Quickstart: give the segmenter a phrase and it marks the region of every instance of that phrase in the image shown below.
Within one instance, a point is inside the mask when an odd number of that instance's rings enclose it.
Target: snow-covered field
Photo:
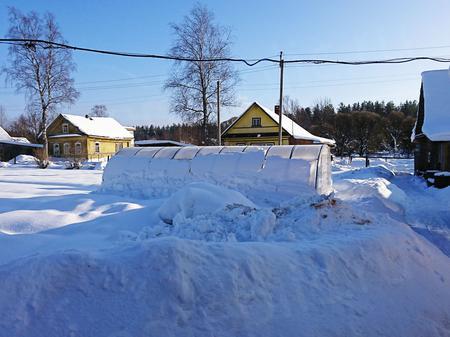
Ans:
[[[236,191],[205,183],[194,183],[165,198],[141,199],[98,192],[103,171],[83,170],[38,169],[21,165],[0,168],[0,336],[327,336],[450,336],[450,188],[439,190],[428,188],[421,180],[408,174],[413,169],[411,160],[371,162],[374,166],[366,169],[361,161],[340,160],[333,165],[335,198],[330,200],[307,194],[273,206],[261,205]]]

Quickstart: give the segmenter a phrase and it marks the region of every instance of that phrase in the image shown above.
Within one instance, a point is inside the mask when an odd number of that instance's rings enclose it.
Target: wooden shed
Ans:
[[[450,172],[450,73],[448,69],[428,71],[422,73],[422,83],[420,92],[419,107],[416,123],[413,132],[412,139],[415,145],[415,174],[420,175],[425,175],[433,184],[437,178],[439,185],[445,182],[447,175],[441,173]]]
[[[38,144],[32,144],[23,138],[17,138],[11,137],[0,125],[0,161],[8,161],[14,158],[19,155],[33,155],[36,149],[42,148],[42,145]]]

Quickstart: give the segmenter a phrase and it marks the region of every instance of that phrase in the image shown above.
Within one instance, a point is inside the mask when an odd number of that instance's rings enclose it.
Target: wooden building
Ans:
[[[111,157],[119,150],[125,147],[129,147],[134,145],[134,136],[132,131],[128,128],[123,126],[114,119],[110,117],[95,117],[64,114],[60,114],[49,126],[47,131],[49,144],[49,155],[53,157],[61,157],[70,158],[78,160],[97,160]]]
[[[222,133],[222,140],[224,145],[278,145],[279,129],[279,115],[269,109],[264,107],[255,101]],[[327,144],[334,145],[334,141],[326,138],[315,136],[303,128],[288,117],[284,115],[282,117],[282,141],[283,145]]]
[[[422,175],[429,173],[433,174],[439,172],[450,171],[450,74],[448,69],[442,70],[427,71],[422,73],[422,82],[420,94],[418,114],[412,137],[415,147],[415,174]],[[439,176],[445,176],[440,173]]]
[[[14,158],[19,155],[35,155],[35,151],[43,146],[39,144],[31,144],[26,138],[20,137],[11,137],[0,125],[0,161],[8,161]]]

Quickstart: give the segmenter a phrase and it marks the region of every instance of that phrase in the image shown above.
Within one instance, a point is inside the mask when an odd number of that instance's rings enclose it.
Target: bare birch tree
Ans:
[[[169,79],[166,83],[164,88],[172,90],[171,103],[171,111],[179,115],[185,123],[200,123],[202,131],[202,143],[209,144],[208,125],[215,119],[216,107],[216,82],[220,80],[220,105],[227,106],[233,105],[235,99],[234,88],[238,81],[237,73],[229,62],[196,62],[176,61]],[[229,30],[214,23],[214,15],[205,6],[197,4],[180,24],[172,24],[172,28],[175,38],[174,44],[170,51],[170,55],[175,57],[190,58],[198,60],[204,60],[230,57],[231,38]]]
[[[4,106],[0,105],[0,127],[6,128],[8,120],[7,117],[6,112],[6,108],[5,110]]]
[[[3,69],[7,76],[7,80],[12,82],[18,92],[25,91],[29,105],[39,109],[41,117],[41,138],[44,145],[42,163],[45,168],[48,161],[48,149],[47,128],[49,121],[49,114],[55,111],[57,107],[64,103],[71,104],[78,98],[79,94],[74,87],[74,81],[71,74],[76,68],[72,58],[72,54],[69,49],[57,48],[47,45],[32,43],[16,43],[9,46],[9,65]],[[10,25],[7,38],[38,39],[61,43],[67,43],[63,38],[52,14],[48,13],[41,16],[34,12],[25,14],[14,8],[9,8],[9,21]]]
[[[108,117],[109,115],[107,111],[107,107],[104,105],[94,105],[91,109],[91,116],[98,117]]]

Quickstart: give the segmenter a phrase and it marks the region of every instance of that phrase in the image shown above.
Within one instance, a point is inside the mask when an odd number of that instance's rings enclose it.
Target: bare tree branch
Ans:
[[[220,80],[220,88],[221,104],[228,105],[235,103],[234,87],[239,80],[237,73],[229,62],[176,62],[170,77],[165,85],[165,89],[172,89],[171,104],[171,111],[179,115],[185,123],[201,123],[202,129],[202,143],[209,144],[208,125],[216,111],[216,82]],[[181,24],[171,24],[175,39],[174,44],[170,51],[171,56],[197,59],[202,60],[230,57],[231,37],[229,30],[215,24],[213,14],[204,6],[197,4],[185,18]]]
[[[7,80],[13,83],[17,91],[25,91],[29,105],[40,112],[40,132],[44,146],[44,163],[47,163],[48,151],[47,128],[49,121],[49,113],[54,112],[58,106],[65,103],[73,104],[80,94],[74,87],[74,81],[70,74],[77,68],[72,59],[72,54],[69,49],[57,48],[35,44],[14,44],[9,46],[9,65],[2,70],[7,75]],[[54,17],[50,12],[40,17],[35,11],[25,14],[14,8],[9,8],[9,21],[10,25],[7,38],[43,39],[52,42],[65,43],[57,25]]]

